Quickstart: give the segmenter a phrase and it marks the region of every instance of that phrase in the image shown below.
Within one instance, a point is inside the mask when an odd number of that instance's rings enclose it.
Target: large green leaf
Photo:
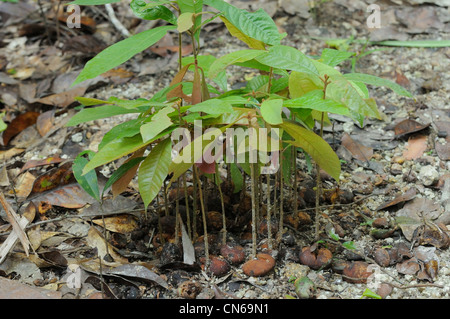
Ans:
[[[214,61],[211,65],[209,71],[209,78],[213,79],[221,72],[224,70],[230,65],[237,63],[245,62],[253,59],[267,52],[261,50],[245,49],[247,50],[243,50],[235,51],[224,56]]]
[[[261,41],[252,38],[243,33],[224,17],[221,17],[221,19],[224,23],[231,35],[237,38],[245,43],[252,49],[265,50],[265,44]]]
[[[117,115],[132,113],[139,113],[143,110],[137,109],[129,109],[113,105],[105,105],[91,108],[87,108],[83,109],[72,117],[65,126],[75,126],[79,124],[95,120],[109,117]]]
[[[322,62],[328,65],[333,67],[338,65],[342,62],[350,58],[350,57],[355,54],[353,52],[343,51],[327,48],[326,48],[322,51],[321,60]]]
[[[302,96],[311,91],[319,89],[323,89],[323,84],[320,80],[316,75],[312,75],[309,73],[292,71],[289,77],[289,89],[290,97],[295,99]]]
[[[264,120],[268,123],[272,125],[278,125],[283,123],[282,116],[282,114],[283,100],[279,99],[274,99],[272,100],[265,100],[261,105],[261,113]]]
[[[377,86],[382,86],[387,87],[394,91],[397,94],[408,97],[412,97],[411,93],[407,90],[398,84],[389,80],[381,78],[371,75],[367,74],[355,73],[344,74],[345,78],[352,81],[357,81],[362,82],[366,84]]]
[[[319,166],[337,181],[339,180],[341,169],[339,158],[327,142],[313,132],[306,129],[294,121],[286,120],[279,126],[295,140],[286,141],[297,147],[301,148],[312,157]]]
[[[137,136],[118,138],[113,140],[100,149],[84,168],[82,173],[85,174],[91,170],[95,168],[120,158],[129,154],[151,143],[153,141],[151,140],[144,143],[140,134],[135,135]]]
[[[256,57],[256,60],[261,63],[270,66],[270,67],[282,69],[308,73],[317,75],[318,72],[311,59],[298,50],[292,47],[281,45],[277,45],[270,48],[270,49],[266,54]]]
[[[260,9],[255,12],[250,12],[235,7],[222,0],[204,0],[204,4],[211,6],[220,11],[230,23],[244,34],[249,37],[270,45],[279,45],[283,36],[279,33],[278,28],[272,18],[262,9]]]
[[[161,19],[167,21],[172,24],[177,25],[177,19],[175,15],[168,8],[163,5],[160,5],[149,7],[147,3],[143,0],[133,0],[130,5],[132,10],[135,15],[142,19],[149,20],[154,20]]]
[[[147,157],[142,163],[139,169],[138,176],[138,180],[139,190],[143,200],[145,209],[156,196],[160,190],[168,173],[171,160],[171,153],[172,149],[171,144],[171,139],[167,138],[156,145]]]
[[[139,118],[121,123],[115,126],[109,131],[104,135],[102,140],[98,146],[99,151],[101,149],[110,142],[114,140],[119,138],[130,137],[134,136],[140,132],[140,127],[142,122],[142,118]]]
[[[171,120],[167,115],[175,111],[171,106],[166,107],[160,110],[152,116],[151,122],[145,124],[140,127],[140,131],[144,142],[151,140],[156,136],[162,132],[173,124]]]
[[[104,50],[87,62],[84,68],[72,85],[73,86],[86,80],[94,78],[125,62],[138,53],[146,49],[161,39],[168,31],[177,28],[174,26],[162,26],[156,28],[144,31],[114,44]]]
[[[365,99],[360,93],[354,86],[351,82],[341,75],[337,76],[330,76],[331,82],[328,84],[326,93],[328,98],[332,99],[346,106],[350,111],[352,118],[358,121],[362,125],[362,120],[364,116],[380,119],[380,114],[376,106],[371,99]]]
[[[232,105],[228,102],[224,100],[218,99],[214,98],[216,99],[210,99],[192,106],[189,109],[190,112],[203,112],[209,114],[221,114],[234,112],[233,111]]]
[[[348,108],[344,105],[338,102],[331,99],[323,99],[323,90],[313,90],[299,98],[284,101],[283,106],[289,108],[305,108],[315,110],[322,112],[326,112],[348,116],[350,115]]]

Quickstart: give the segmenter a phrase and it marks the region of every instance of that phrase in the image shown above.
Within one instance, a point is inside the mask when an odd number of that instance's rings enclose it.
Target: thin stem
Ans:
[[[266,177],[266,187],[267,207],[267,221],[268,241],[268,247],[271,251],[272,247],[272,239],[271,220],[271,210],[270,191],[270,174],[267,174]]]
[[[315,204],[316,208],[315,213],[315,240],[319,239],[320,217],[320,199],[322,192],[322,183],[320,173],[320,169],[317,162],[315,166],[316,170],[316,193]],[[327,87],[329,83],[329,78],[327,74],[325,74],[323,79],[320,80],[322,80],[324,84],[323,93],[323,99],[326,99],[326,93]],[[323,137],[324,113],[325,112],[321,112],[320,131],[320,137]]]
[[[183,180],[183,184],[185,200],[186,213],[187,225],[187,230],[189,238],[192,240],[192,234],[191,223],[189,205],[189,200],[187,188],[186,178],[186,174],[184,173],[182,176]]]
[[[195,174],[198,180],[197,183],[199,192],[199,196],[202,214],[203,228],[204,232],[204,236],[205,256],[206,259],[205,264],[205,270],[208,269],[209,265],[209,251],[208,236],[207,231],[206,214],[204,204],[202,187],[199,179],[196,165],[194,163],[193,168],[196,173]]]
[[[251,177],[251,192],[252,212],[252,255],[254,259],[256,256],[256,247],[257,243],[256,232],[256,198],[255,177],[255,168],[256,164],[254,163],[250,163]]]
[[[219,193],[221,203],[222,213],[222,221],[223,225],[222,230],[222,244],[225,245],[226,243],[227,232],[226,223],[225,208],[223,195],[220,183],[220,177],[219,172],[218,165],[216,162],[215,169],[216,181]]]
[[[279,228],[278,232],[277,239],[278,244],[280,244],[282,239],[282,235],[284,226],[283,218],[284,220],[284,206],[283,208],[284,197],[283,186],[284,188],[283,177],[282,169],[283,161],[283,151],[281,151],[280,158],[280,168],[279,172],[280,186],[280,197],[279,224]]]

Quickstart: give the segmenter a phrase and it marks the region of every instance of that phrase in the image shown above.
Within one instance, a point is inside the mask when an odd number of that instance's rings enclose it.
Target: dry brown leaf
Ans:
[[[38,131],[41,136],[45,136],[54,126],[54,111],[50,110],[39,115],[36,122],[36,127]]]
[[[93,248],[97,248],[97,253],[104,263],[108,264],[104,257],[109,253],[109,254],[113,259],[116,263],[127,264],[128,260],[116,253],[113,246],[106,242],[105,238],[102,235],[95,227],[91,227],[88,232],[87,241],[88,245]]]
[[[341,141],[342,145],[343,146],[351,153],[354,158],[359,160],[362,161],[369,161],[373,156],[373,148],[367,147],[361,144],[356,142],[351,138],[349,134],[345,133],[344,134]]]
[[[414,198],[417,192],[415,188],[411,188],[403,194],[400,195],[395,197],[394,199],[386,202],[382,204],[378,207],[376,209],[377,211],[380,210],[396,205],[403,202],[408,201]]]
[[[121,215],[110,217],[104,217],[104,221],[106,229],[110,231],[119,233],[126,234],[130,233],[138,228],[137,220],[132,216],[128,214],[123,214],[125,215]],[[103,228],[103,219],[97,219],[92,221],[95,223]]]
[[[25,150],[26,149],[13,147],[13,148],[10,149],[5,151],[0,151],[0,160],[2,161],[6,161],[13,157],[22,153],[25,151]]]
[[[424,135],[419,135],[415,136],[411,136],[408,141],[406,148],[403,153],[403,157],[407,160],[410,160],[420,158],[426,150],[428,145],[427,146],[428,137]]]
[[[75,102],[74,98],[80,96],[81,96],[85,93],[87,88],[85,87],[76,87],[72,89],[64,92],[63,92],[47,96],[43,98],[36,100],[36,102],[44,104],[49,105],[60,107],[62,108],[66,107]]]
[[[394,132],[395,130],[395,135],[398,137],[408,134],[414,133],[423,130],[431,125],[430,124],[430,123],[424,125],[414,120],[408,119],[406,119],[395,125]]]
[[[3,145],[8,145],[9,141],[15,136],[31,125],[35,124],[40,113],[36,112],[28,112],[21,114],[14,118],[3,133]]]

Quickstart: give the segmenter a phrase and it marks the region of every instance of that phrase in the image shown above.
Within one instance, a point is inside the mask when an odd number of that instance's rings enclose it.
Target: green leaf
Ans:
[[[100,100],[100,99],[81,97],[75,97],[74,99],[80,103],[85,106],[91,106],[103,104],[108,104],[108,101]]]
[[[406,47],[422,47],[427,48],[446,47],[450,47],[450,40],[419,40],[399,41],[395,41],[393,40],[391,41],[371,42],[371,44],[378,45],[390,46],[394,46],[399,47],[397,46]]]
[[[377,86],[383,86],[389,88],[397,94],[408,97],[412,97],[412,94],[404,88],[398,84],[389,80],[381,78],[371,75],[367,74],[355,73],[344,74],[345,78],[352,81],[357,81],[362,82],[366,84]]]
[[[6,131],[7,125],[4,123],[3,118],[6,114],[7,113],[4,112],[0,113],[0,132],[4,131],[5,129]]]
[[[82,171],[89,162],[89,160],[82,155],[87,154],[89,157],[91,159],[95,153],[91,151],[87,150],[82,152],[77,156],[73,162],[72,170],[75,178],[79,184],[87,193],[98,201],[100,201],[100,196],[97,177],[95,170],[91,170],[86,174],[82,176]]]
[[[144,31],[114,44],[102,51],[92,59],[86,63],[86,65],[72,85],[73,86],[86,80],[94,78],[125,62],[138,53],[146,49],[161,39],[167,32],[167,31],[175,29],[175,26],[162,26],[156,28]]]
[[[198,14],[195,19],[194,22],[193,28],[197,30],[194,35],[197,42],[199,41],[200,27],[202,20],[202,16],[201,14],[203,10],[203,0],[177,0],[177,3],[181,12],[181,14],[189,12],[192,13]]]
[[[372,103],[370,99],[365,99],[353,85],[349,80],[341,75],[337,76],[330,76],[331,81],[327,88],[327,98],[333,99],[335,101],[347,106],[353,119],[357,120],[362,125],[362,121],[364,116],[380,119],[380,114],[376,106],[376,104]]]
[[[382,297],[369,289],[370,288],[366,288],[363,293],[362,296],[365,297],[376,299],[382,299]]]
[[[172,149],[171,144],[171,139],[167,138],[155,146],[147,157],[142,163],[139,169],[138,176],[138,180],[139,190],[143,200],[146,209],[150,203],[156,196],[160,190],[167,176],[169,169],[169,165],[171,162],[171,153]]]
[[[113,3],[119,2],[122,0],[77,0],[69,3],[67,4],[70,5],[70,4],[77,5],[101,5]]]
[[[221,17],[221,19],[224,23],[231,35],[242,41],[248,45],[251,49],[265,50],[265,44],[261,41],[252,38],[243,33],[224,17]]]
[[[304,72],[300,72],[292,71],[289,77],[289,91],[291,98],[296,98],[300,97],[313,90],[323,89],[323,84],[317,76]]]
[[[276,99],[272,100],[265,100],[261,105],[261,113],[264,120],[268,123],[272,125],[278,125],[283,123],[282,114],[283,100],[279,99]]]
[[[237,193],[241,191],[243,186],[243,181],[242,174],[239,168],[236,163],[231,163],[227,165],[230,165],[231,179],[233,182],[234,188],[233,193]]]
[[[342,51],[333,49],[325,48],[322,52],[321,58],[321,62],[333,67],[338,65],[342,62],[348,59],[355,54],[352,52]]]
[[[342,244],[344,248],[345,247],[347,249],[352,250],[356,250],[356,246],[355,248],[354,243],[353,241],[347,241]]]
[[[82,173],[85,174],[91,170],[95,168],[120,158],[129,154],[151,143],[153,141],[151,140],[144,143],[140,134],[132,137],[126,137],[120,138],[113,140],[100,149],[84,168]]]
[[[307,93],[299,98],[287,100],[284,101],[283,106],[289,108],[293,109],[298,108],[305,108],[314,110],[322,112],[326,112],[348,116],[350,115],[348,108],[344,105],[340,103],[330,99],[323,99],[323,90],[314,90]]]
[[[105,105],[91,108],[87,108],[83,109],[72,117],[65,126],[75,126],[79,124],[95,120],[109,117],[117,115],[133,113],[139,113],[143,110],[137,109],[128,109],[121,107],[113,105]]]
[[[227,68],[228,66],[236,63],[245,62],[253,59],[267,52],[261,50],[245,49],[247,50],[243,50],[235,51],[224,56],[223,56],[212,63],[209,72],[209,78],[213,79],[221,72]]]
[[[184,12],[186,13],[182,13],[178,18],[177,23],[178,24],[177,29],[180,33],[184,32],[188,30],[192,27],[194,23],[193,18],[194,13],[190,12]]]
[[[255,12],[250,12],[235,7],[222,0],[205,0],[203,4],[213,7],[222,13],[228,21],[244,34],[251,38],[258,40],[266,44],[273,45],[279,45],[283,35],[279,34],[278,28],[272,18],[262,9],[260,9]]]
[[[116,139],[121,138],[128,137],[132,137],[139,133],[142,120],[143,119],[139,118],[135,119],[121,123],[115,126],[108,132],[104,135],[102,140],[98,146],[99,151],[101,149],[110,142]]]
[[[144,142],[154,139],[155,137],[173,124],[171,120],[167,115],[175,111],[171,106],[167,107],[162,109],[153,115],[151,121],[145,124],[140,127],[140,131]]]
[[[295,122],[288,120],[283,120],[285,121],[279,126],[286,131],[295,140],[286,141],[297,147],[301,147],[304,151],[310,155],[319,166],[337,181],[339,180],[341,169],[339,158],[327,142],[313,132],[306,129]]]
[[[102,192],[102,198],[104,193],[108,188],[109,188],[117,181],[126,173],[132,168],[138,164],[146,158],[144,157],[135,157],[137,158],[133,158],[119,167],[110,177],[105,184],[105,185]]]
[[[177,24],[177,18],[168,8],[163,5],[150,6],[143,0],[133,0],[130,5],[131,8],[134,14],[138,17],[145,20],[154,20],[161,19],[175,25]]]
[[[218,99],[214,98],[216,99],[210,99],[192,106],[189,109],[190,112],[203,112],[209,114],[217,114],[232,113],[233,111],[232,105],[228,102],[224,100]]]
[[[311,59],[298,50],[292,47],[281,45],[277,45],[270,48],[270,49],[267,53],[256,58],[257,61],[270,67],[301,72],[310,73],[308,74],[318,75],[318,72]]]

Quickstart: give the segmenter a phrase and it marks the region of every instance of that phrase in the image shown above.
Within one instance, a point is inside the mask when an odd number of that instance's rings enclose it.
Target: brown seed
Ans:
[[[243,272],[248,276],[258,277],[263,276],[270,272],[275,266],[276,262],[274,258],[267,254],[260,253],[256,255],[256,259],[252,259],[246,262],[242,267]]]
[[[393,288],[390,284],[386,283],[381,283],[377,290],[377,294],[380,296],[384,299],[393,292]]]
[[[380,267],[385,267],[389,266],[390,262],[390,258],[389,254],[387,250],[382,248],[377,248],[374,253],[374,259],[378,265],[382,266]]]
[[[231,268],[229,263],[223,257],[219,256],[212,256],[210,257],[211,261],[209,268],[210,272],[217,277],[219,277],[223,276],[229,272]]]
[[[245,252],[243,247],[238,245],[232,245],[226,244],[228,245],[223,245],[220,250],[221,255],[229,262],[234,265],[240,264],[240,263],[244,262],[245,258]]]
[[[330,265],[332,259],[332,255],[331,251],[325,248],[321,248],[317,250],[312,251],[311,247],[304,247],[301,252],[299,257],[302,264],[306,265],[315,270],[322,268],[325,268]]]
[[[343,279],[348,282],[353,283],[365,283],[367,282],[367,278],[371,276],[373,272],[368,271],[368,263],[361,261],[355,261],[345,267],[343,271]]]

